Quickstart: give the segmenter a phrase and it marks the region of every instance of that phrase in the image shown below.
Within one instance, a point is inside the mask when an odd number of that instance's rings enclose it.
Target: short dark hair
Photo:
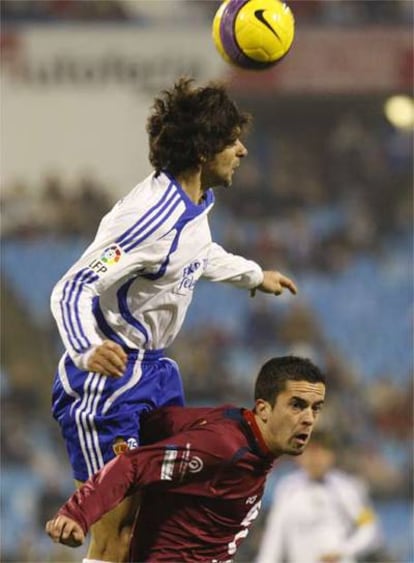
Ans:
[[[339,449],[339,445],[334,432],[332,431],[328,431],[328,429],[316,428],[312,433],[311,441],[310,443],[314,445],[318,445],[325,449],[330,450],[334,452]]]
[[[256,380],[255,387],[255,400],[262,399],[270,403],[273,408],[279,394],[286,388],[286,381],[307,381],[311,383],[322,383],[326,386],[326,378],[319,368],[308,359],[290,355],[291,356],[278,357],[268,360],[261,368]]]
[[[192,78],[182,77],[168,90],[164,90],[159,96],[155,98],[151,113],[147,122],[147,130],[149,137],[150,152],[149,157],[151,163],[156,171],[166,170],[175,175],[183,171],[199,165],[204,159],[208,160],[236,141],[240,134],[244,131],[251,120],[250,114],[239,111],[235,102],[231,100],[223,84],[212,82],[202,87],[194,87]]]

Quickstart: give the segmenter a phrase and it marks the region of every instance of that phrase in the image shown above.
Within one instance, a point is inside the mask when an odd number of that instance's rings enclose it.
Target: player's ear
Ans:
[[[257,399],[255,403],[255,411],[256,413],[263,422],[267,422],[271,413],[272,409],[270,403],[262,399]]]

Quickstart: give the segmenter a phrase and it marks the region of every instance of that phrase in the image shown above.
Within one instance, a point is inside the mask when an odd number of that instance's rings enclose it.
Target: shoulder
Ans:
[[[172,195],[175,191],[174,187],[168,177],[162,174],[158,175],[153,172],[137,184],[122,198],[118,201],[114,207],[114,209],[124,210],[133,207],[135,210],[148,208],[153,206],[157,203],[161,203],[165,200],[167,200],[169,195]]]
[[[356,476],[346,472],[339,470],[335,469],[330,472],[328,476],[328,480],[331,484],[333,486],[341,490],[345,493],[354,494],[364,496],[367,492],[367,488],[365,484],[362,479]]]
[[[165,174],[161,174],[157,176],[153,172],[136,186],[123,198],[117,202],[101,223],[101,228],[114,237],[118,237],[117,242],[127,250],[146,240],[151,241],[162,238],[176,226],[186,209],[186,205],[176,187]]]
[[[171,406],[160,408],[142,415],[140,420],[141,426],[142,439],[147,443],[190,430],[195,431],[203,431],[207,428],[209,432],[217,433],[217,441],[219,441],[223,433],[228,434],[229,427],[233,424],[226,416],[228,407],[219,407],[215,408],[207,407],[190,407]]]
[[[306,474],[301,470],[296,470],[292,472],[281,477],[277,482],[274,491],[274,495],[275,499],[279,500],[283,498],[290,498],[303,488],[302,487],[306,484],[307,480]]]

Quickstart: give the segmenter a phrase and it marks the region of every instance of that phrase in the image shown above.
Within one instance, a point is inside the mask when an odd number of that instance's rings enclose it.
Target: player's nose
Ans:
[[[248,155],[248,151],[244,144],[239,140],[238,140],[236,153],[239,158],[242,158]]]
[[[311,409],[305,409],[303,412],[302,423],[307,426],[311,426],[314,424],[315,420],[313,412]]]

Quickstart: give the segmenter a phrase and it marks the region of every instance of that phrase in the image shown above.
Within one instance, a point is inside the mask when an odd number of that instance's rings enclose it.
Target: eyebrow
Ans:
[[[301,397],[296,396],[292,396],[290,400],[290,402],[292,401],[296,401],[300,404],[302,405],[306,405],[310,404],[309,402]],[[324,404],[324,400],[320,400],[312,404],[312,406],[320,406]]]

